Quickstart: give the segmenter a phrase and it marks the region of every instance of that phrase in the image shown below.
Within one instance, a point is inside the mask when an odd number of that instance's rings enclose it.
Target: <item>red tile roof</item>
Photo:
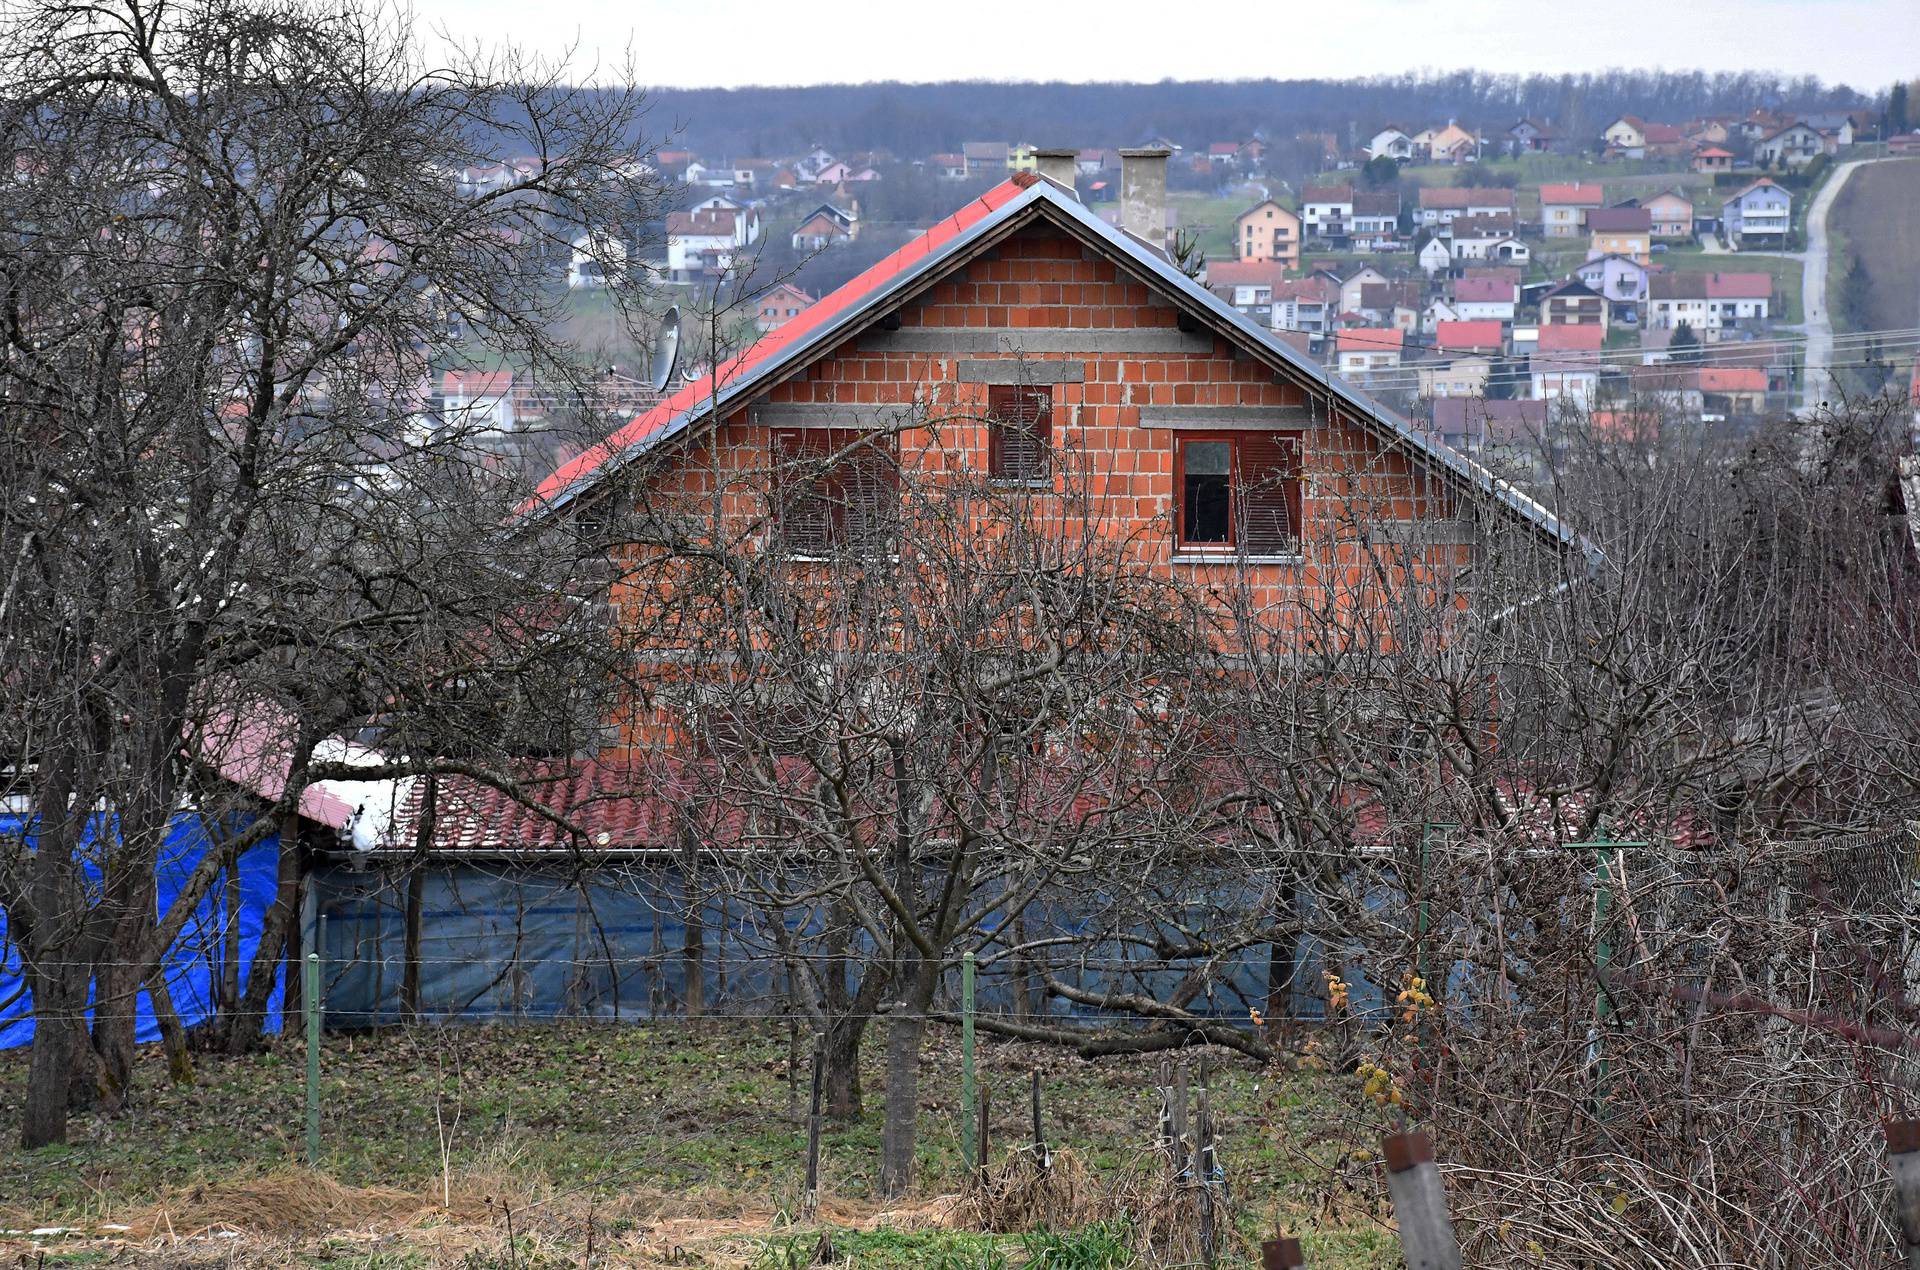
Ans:
[[[1605,332],[1598,323],[1580,325],[1557,323],[1539,327],[1537,349],[1542,352],[1597,351],[1604,347]]]
[[[1764,369],[1749,367],[1701,367],[1699,371],[1699,387],[1704,392],[1765,392],[1767,388],[1767,377]]]
[[[1513,283],[1502,279],[1482,277],[1463,277],[1454,284],[1454,297],[1456,301],[1485,303],[1513,302],[1516,297],[1516,289]]]
[[[1545,184],[1540,187],[1540,200],[1543,205],[1562,205],[1596,207],[1604,206],[1605,198],[1603,184],[1574,182],[1570,183]]]
[[[1459,351],[1471,349],[1499,349],[1503,343],[1503,323],[1493,319],[1462,321],[1441,321],[1436,324],[1435,337],[1436,346],[1446,351]]]
[[[1427,187],[1420,190],[1419,205],[1424,208],[1446,210],[1461,210],[1470,207],[1513,207],[1514,191],[1505,188]]]
[[[677,416],[711,398],[716,391],[803,340],[841,314],[860,306],[871,294],[1019,196],[1032,181],[1013,179],[1000,183],[830,293],[711,372],[687,384],[595,446],[566,464],[542,482],[528,506],[548,503],[625,451],[650,439]]]
[[[1404,341],[1404,332],[1396,328],[1361,327],[1341,330],[1336,334],[1338,352],[1400,352]]]
[[[1206,268],[1206,279],[1209,286],[1276,285],[1285,280],[1286,266],[1279,261],[1265,260],[1222,260],[1208,261]]]

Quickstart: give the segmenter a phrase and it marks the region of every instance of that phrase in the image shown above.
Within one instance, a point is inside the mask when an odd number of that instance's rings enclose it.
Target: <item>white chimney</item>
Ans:
[[[1032,151],[1036,171],[1039,175],[1052,181],[1070,195],[1076,194],[1076,186],[1078,151],[1074,148],[1037,148]]]
[[[1122,228],[1156,249],[1164,250],[1167,236],[1167,168],[1171,150],[1162,147],[1121,148],[1122,170],[1121,176]]]

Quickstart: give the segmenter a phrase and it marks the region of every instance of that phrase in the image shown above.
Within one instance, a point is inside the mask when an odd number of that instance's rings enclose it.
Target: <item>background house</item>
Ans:
[[[1789,193],[1770,179],[1763,177],[1747,185],[1726,200],[1722,207],[1721,226],[1728,245],[1734,249],[1782,249],[1786,244],[1791,226],[1792,200]]]
[[[1260,260],[1279,262],[1290,267],[1298,265],[1300,259],[1302,223],[1300,217],[1274,200],[1267,199],[1242,213],[1234,222],[1234,242],[1238,258],[1243,261]]]

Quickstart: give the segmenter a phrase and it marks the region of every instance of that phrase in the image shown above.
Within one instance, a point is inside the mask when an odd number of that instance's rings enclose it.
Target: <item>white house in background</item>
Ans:
[[[1532,399],[1550,402],[1565,401],[1583,408],[1590,408],[1597,394],[1598,372],[1591,362],[1570,361],[1536,353],[1529,361]]]
[[[1649,281],[1648,328],[1659,330],[1673,330],[1683,321],[1705,342],[1715,342],[1742,323],[1761,323],[1769,318],[1774,277],[1766,272],[1688,272],[1654,274]]]
[[[1421,329],[1423,333],[1431,335],[1436,331],[1439,323],[1463,320],[1458,307],[1454,301],[1443,297],[1432,300],[1426,307],[1422,314]]]
[[[1494,319],[1510,323],[1514,319],[1517,300],[1517,286],[1494,278],[1463,278],[1454,283],[1454,296],[1455,320]]]
[[[689,281],[719,275],[731,267],[735,253],[759,240],[761,229],[758,210],[750,208],[716,209],[670,214],[667,220],[668,271],[674,281]]]
[[[683,179],[686,184],[712,188],[732,188],[738,186],[750,187],[754,184],[756,175],[753,168],[727,163],[706,164],[696,161],[688,165],[683,174]]]
[[[1452,256],[1447,241],[1437,236],[1430,239],[1421,249],[1417,257],[1420,268],[1430,277],[1448,271],[1452,266]]]
[[[1370,158],[1389,157],[1398,160],[1410,159],[1413,154],[1412,138],[1403,131],[1393,126],[1381,130],[1374,135],[1365,148]]]
[[[1420,191],[1415,217],[1417,224],[1425,228],[1451,224],[1458,217],[1512,217],[1515,207],[1514,190],[1500,188],[1427,187]]]
[[[608,236],[583,233],[572,240],[567,278],[569,289],[593,289],[616,284],[623,279],[629,259],[625,242]]]
[[[1361,308],[1364,288],[1388,282],[1388,276],[1369,264],[1342,280],[1339,300],[1342,312],[1356,312]]]
[[[1270,293],[1271,312],[1270,323],[1272,329],[1305,332],[1316,335],[1323,334],[1330,329],[1337,314],[1339,287],[1322,276],[1300,280],[1279,281],[1273,284]]]
[[[1423,364],[1418,369],[1419,394],[1424,397],[1433,398],[1465,397],[1484,398],[1492,369],[1491,359],[1480,355],[1470,355],[1449,361]]]
[[[1770,179],[1762,177],[1746,186],[1724,201],[1721,218],[1722,228],[1729,244],[1736,249],[1780,249],[1785,245],[1791,224],[1791,195]]]
[[[443,375],[440,397],[442,413],[453,418],[464,426],[480,426],[503,432],[513,430],[516,417],[514,406],[514,377],[511,371],[472,371],[450,370]]]
[[[1831,154],[1837,151],[1837,142],[1804,121],[1796,122],[1763,138],[1755,144],[1752,155],[1755,164],[1762,167],[1777,167],[1791,170],[1804,167],[1823,154]]]
[[[1361,327],[1342,330],[1336,336],[1337,363],[1338,373],[1345,377],[1360,378],[1372,371],[1389,369],[1400,364],[1405,333],[1398,329]]]
[[[1307,187],[1303,193],[1301,206],[1302,238],[1311,241],[1344,240],[1350,235],[1355,208],[1355,198],[1352,186]]]

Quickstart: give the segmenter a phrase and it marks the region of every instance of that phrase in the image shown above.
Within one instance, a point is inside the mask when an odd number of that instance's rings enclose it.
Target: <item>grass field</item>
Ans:
[[[1836,331],[1911,328],[1920,324],[1920,159],[1865,165],[1856,170],[1836,198],[1827,220],[1833,237],[1829,292]],[[1852,313],[1838,300],[1848,261],[1856,258],[1865,262],[1869,286],[1864,313]]]
[[[960,1189],[957,1048],[944,1032],[930,1040],[922,1072],[918,1193],[888,1206],[873,1199],[881,1073],[877,1043],[864,1064],[870,1114],[824,1133],[821,1220],[796,1220],[804,1157],[804,1089],[791,1082],[785,1029],[773,1023],[425,1030],[330,1036],[325,1043],[323,1149],[318,1175],[301,1171],[303,1064],[296,1049],[234,1059],[201,1055],[196,1085],[168,1087],[158,1054],[143,1055],[137,1107],[119,1118],[78,1121],[69,1147],[0,1155],[1,1263],[49,1249],[47,1264],[412,1266],[581,1265],[596,1247],[609,1264],[772,1267],[827,1228],[855,1266],[1069,1264],[1041,1256],[1031,1233],[965,1231],[944,1199]],[[1350,1145],[1378,1132],[1349,1077],[1270,1069],[1214,1054],[1211,1084],[1225,1170],[1240,1232],[1250,1240],[1279,1224],[1304,1231],[1311,1265],[1354,1269],[1398,1265],[1397,1245],[1383,1222],[1377,1164],[1352,1159]],[[993,1091],[995,1155],[1028,1137],[1026,1093],[1030,1071],[1042,1071],[1046,1136],[1101,1180],[1139,1166],[1155,1135],[1154,1065],[1144,1059],[1085,1062],[1054,1049],[992,1041],[982,1045],[982,1081]],[[11,1134],[22,1096],[24,1054],[0,1055],[0,1115]],[[1096,1224],[1071,1237],[1097,1244],[1112,1232]],[[18,1233],[72,1227],[72,1236]]]

